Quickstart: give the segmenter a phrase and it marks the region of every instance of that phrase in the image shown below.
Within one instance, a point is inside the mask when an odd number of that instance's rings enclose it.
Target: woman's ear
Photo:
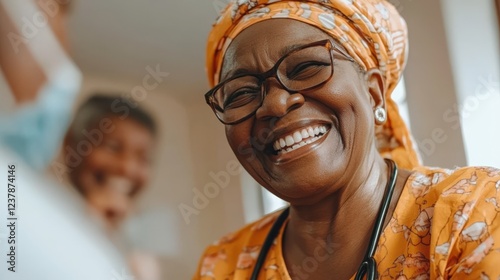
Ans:
[[[368,88],[368,92],[370,96],[372,108],[375,110],[377,108],[381,108],[385,109],[386,104],[385,100],[386,96],[385,97],[386,92],[385,81],[379,69],[376,68],[368,70],[365,74],[365,78]]]

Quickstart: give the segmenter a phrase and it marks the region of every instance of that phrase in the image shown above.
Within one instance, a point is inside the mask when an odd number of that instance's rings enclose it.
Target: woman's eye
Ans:
[[[260,89],[254,88],[244,88],[236,91],[229,95],[229,96],[224,103],[224,110],[241,107],[253,101],[260,93]]]
[[[330,65],[330,63],[328,63],[317,61],[309,61],[307,62],[301,63],[295,66],[292,70],[287,72],[287,77],[290,79],[298,80],[310,78]]]

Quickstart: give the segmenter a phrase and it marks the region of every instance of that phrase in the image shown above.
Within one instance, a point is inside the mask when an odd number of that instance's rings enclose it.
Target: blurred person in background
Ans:
[[[113,241],[123,252],[127,257],[137,280],[152,280],[159,279],[159,266],[153,256],[134,250],[124,239],[121,232],[125,220],[133,210],[138,196],[145,190],[150,179],[152,164],[152,160],[157,134],[155,121],[147,112],[134,104],[125,103],[119,96],[94,95],[79,107],[67,133],[64,143],[63,152],[68,177],[71,183],[87,202],[89,210],[103,227]]]
[[[5,88],[12,93],[2,92],[3,107],[12,98],[15,104],[7,108],[2,108],[0,115],[0,143],[8,147],[21,157],[34,169],[43,170],[53,158],[62,141],[62,137],[66,131],[75,98],[80,89],[81,79],[81,73],[68,55],[69,45],[66,30],[67,13],[70,4],[68,0],[7,1],[3,0],[0,7],[2,15],[0,19],[0,29],[2,37],[0,41],[0,67],[3,80],[9,86]]]
[[[79,198],[42,173],[54,156],[63,139],[75,97],[80,88],[81,74],[68,55],[69,48],[66,30],[67,11],[70,3],[66,0],[26,0],[20,1],[0,0],[0,168],[6,182],[9,169],[9,190],[5,186],[0,193],[0,219],[3,223],[9,221],[9,227],[1,226],[0,231],[0,254],[8,259],[0,267],[0,279],[76,279],[80,280],[95,279],[126,279],[130,273],[116,249],[95,227],[85,214],[84,204]]]

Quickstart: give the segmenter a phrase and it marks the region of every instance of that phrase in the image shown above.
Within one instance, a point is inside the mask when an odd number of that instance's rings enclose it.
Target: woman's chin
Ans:
[[[323,196],[334,191],[335,186],[339,185],[345,173],[345,169],[340,163],[331,163],[331,157],[328,161],[324,158],[320,158],[316,161],[301,165],[299,161],[296,164],[288,163],[287,169],[282,166],[278,166],[272,170],[273,178],[269,185],[273,189],[283,198],[288,201],[291,200],[304,199],[308,200],[316,196]]]
[[[265,187],[277,196],[293,205],[310,205],[315,203],[336,192],[336,185],[333,179],[331,180],[325,180],[325,176],[320,180],[315,180],[315,178],[321,178],[316,175],[312,175],[304,178],[289,178],[281,180],[278,180]]]

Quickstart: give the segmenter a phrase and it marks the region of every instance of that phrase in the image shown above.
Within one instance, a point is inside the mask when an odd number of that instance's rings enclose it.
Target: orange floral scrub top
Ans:
[[[417,167],[407,181],[391,219],[380,238],[375,256],[378,266],[379,279],[500,279],[500,170],[487,167],[471,167],[452,170]],[[207,280],[211,279],[224,280],[229,279],[242,280],[250,278],[259,251],[274,221],[280,213],[274,213],[246,226],[235,233],[226,236],[206,249],[199,264],[194,280]],[[291,280],[281,252],[283,228],[270,249],[258,280]],[[312,260],[301,264],[303,274],[318,264]]]

